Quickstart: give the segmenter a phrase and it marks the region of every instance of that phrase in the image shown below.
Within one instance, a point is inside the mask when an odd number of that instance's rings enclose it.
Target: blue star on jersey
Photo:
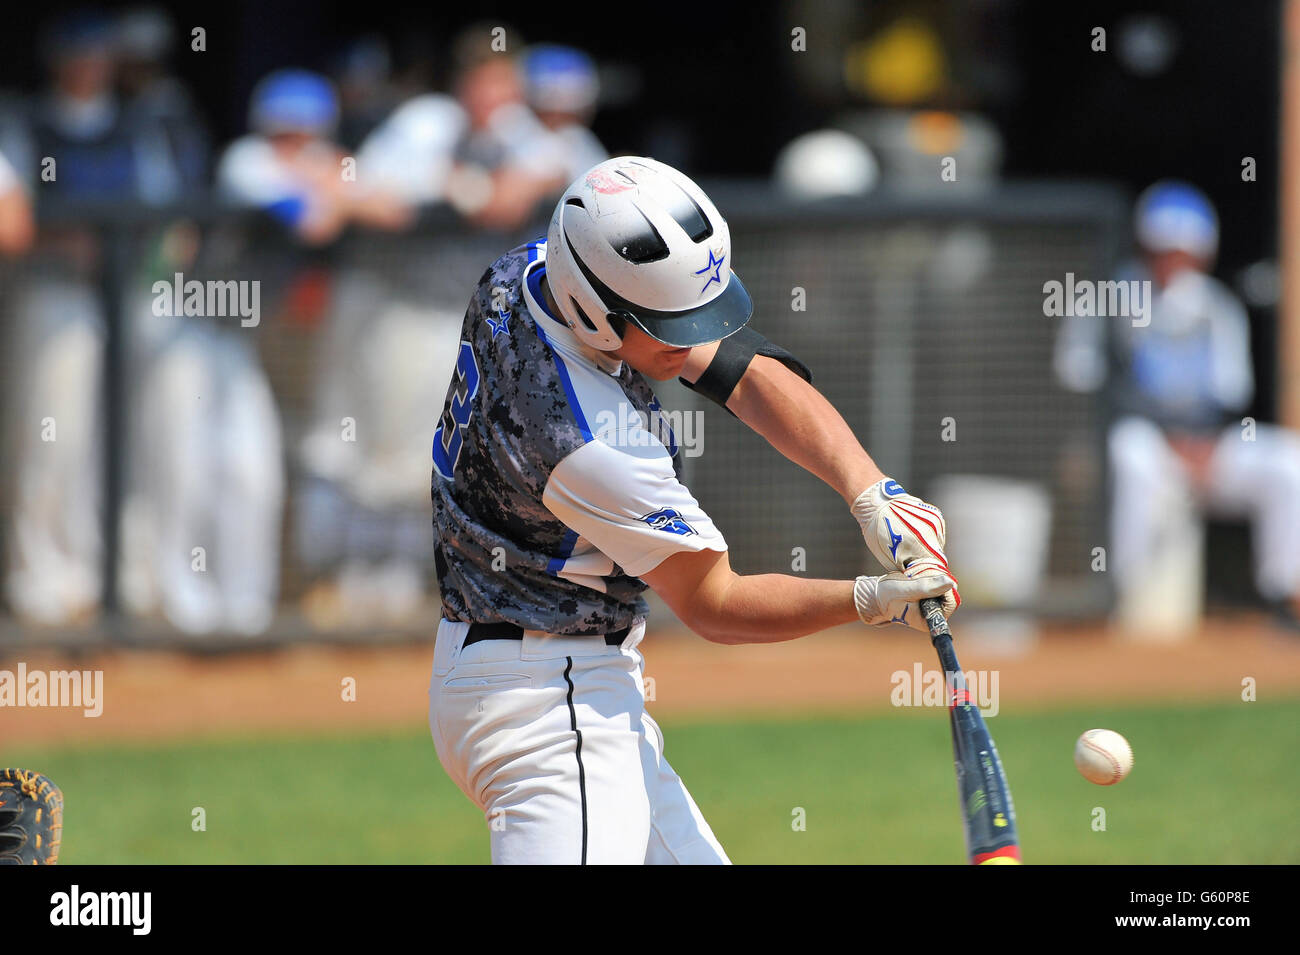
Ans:
[[[701,290],[701,294],[708,288],[710,284],[716,282],[721,286],[720,271],[725,261],[725,255],[721,258],[716,258],[713,251],[709,249],[709,260],[707,265],[700,270],[694,272],[693,274],[702,275],[708,272],[712,271],[712,273]]]
[[[505,333],[508,337],[510,333],[508,322],[511,316],[511,312],[503,310],[498,313],[499,318],[495,322],[491,316],[486,316],[486,321],[492,333],[492,339],[494,339],[498,333]]]

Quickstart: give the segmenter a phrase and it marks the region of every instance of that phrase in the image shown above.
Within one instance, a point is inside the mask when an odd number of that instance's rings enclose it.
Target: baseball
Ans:
[[[1090,729],[1081,735],[1076,743],[1074,754],[1075,765],[1085,778],[1098,785],[1112,785],[1124,779],[1132,768],[1134,756],[1128,741],[1119,733],[1106,729]]]

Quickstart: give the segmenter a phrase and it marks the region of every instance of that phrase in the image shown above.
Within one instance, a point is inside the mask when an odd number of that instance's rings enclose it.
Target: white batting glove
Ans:
[[[947,561],[944,551],[946,540],[946,523],[939,509],[909,494],[895,480],[884,478],[860,494],[850,508],[859,522],[868,547],[883,567],[904,571],[912,561],[937,561],[946,571]]]
[[[896,571],[879,577],[861,576],[856,579],[854,589],[855,606],[863,622],[872,626],[886,626],[892,624],[901,624],[929,634],[928,627],[916,604],[926,597],[942,597],[942,612],[947,619],[960,603],[955,581],[941,565],[932,561],[915,561],[907,571]]]

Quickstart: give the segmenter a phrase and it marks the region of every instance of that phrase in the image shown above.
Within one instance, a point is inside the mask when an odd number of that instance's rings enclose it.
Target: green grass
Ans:
[[[64,863],[291,863],[486,862],[488,839],[481,815],[444,775],[425,731],[379,735],[244,739],[127,747],[43,750],[9,745],[0,750],[0,763],[39,769],[55,779],[65,792]],[[1118,708],[1003,714],[989,721],[1013,787],[1026,863],[1300,863],[1300,760],[1300,701],[1172,708]],[[912,709],[861,718],[665,724],[669,756],[735,862],[956,863],[964,860],[946,716],[942,711]],[[1131,777],[1116,787],[1093,787],[1075,772],[1070,754],[1077,734],[1096,725],[1118,729],[1133,743],[1137,761]],[[206,832],[191,831],[192,808],[206,809]],[[1106,810],[1106,832],[1092,830],[1094,806]],[[796,806],[806,813],[806,831],[791,828]]]

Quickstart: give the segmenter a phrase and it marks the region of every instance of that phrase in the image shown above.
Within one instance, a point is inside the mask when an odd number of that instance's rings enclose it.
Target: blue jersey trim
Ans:
[[[560,545],[561,556],[554,557],[548,562],[547,572],[554,576],[558,576],[564,565],[572,554],[575,545],[579,535],[571,529],[567,529]]]
[[[586,442],[593,441],[594,437],[579,403],[566,363],[555,347],[546,336],[540,322],[534,321],[534,327],[540,339],[549,349],[576,422]],[[531,287],[534,278],[544,272],[544,264],[527,277]],[[541,302],[535,294],[535,300]]]
[[[593,441],[594,437],[580,406],[565,361],[548,339],[539,324],[535,323],[537,334],[550,350],[558,373],[576,422],[586,442]]]
[[[551,352],[560,379],[576,421],[586,441],[592,441],[593,437],[579,403],[564,359],[547,338],[540,324],[535,321],[534,326],[539,337]],[[571,556],[579,535],[571,529],[567,529],[560,545],[560,555],[548,561],[547,572],[557,577]],[[526,280],[533,298],[547,317],[559,321],[547,308],[540,284],[541,277],[545,274],[545,263],[529,270]],[[527,244],[529,263],[537,262],[539,250],[544,243],[540,240]]]
[[[541,263],[538,267],[530,269],[526,280],[532,297],[547,317],[558,322],[563,321],[552,313],[546,305],[545,297],[540,287],[540,280],[545,274],[545,263]],[[530,248],[530,258],[534,253]]]

